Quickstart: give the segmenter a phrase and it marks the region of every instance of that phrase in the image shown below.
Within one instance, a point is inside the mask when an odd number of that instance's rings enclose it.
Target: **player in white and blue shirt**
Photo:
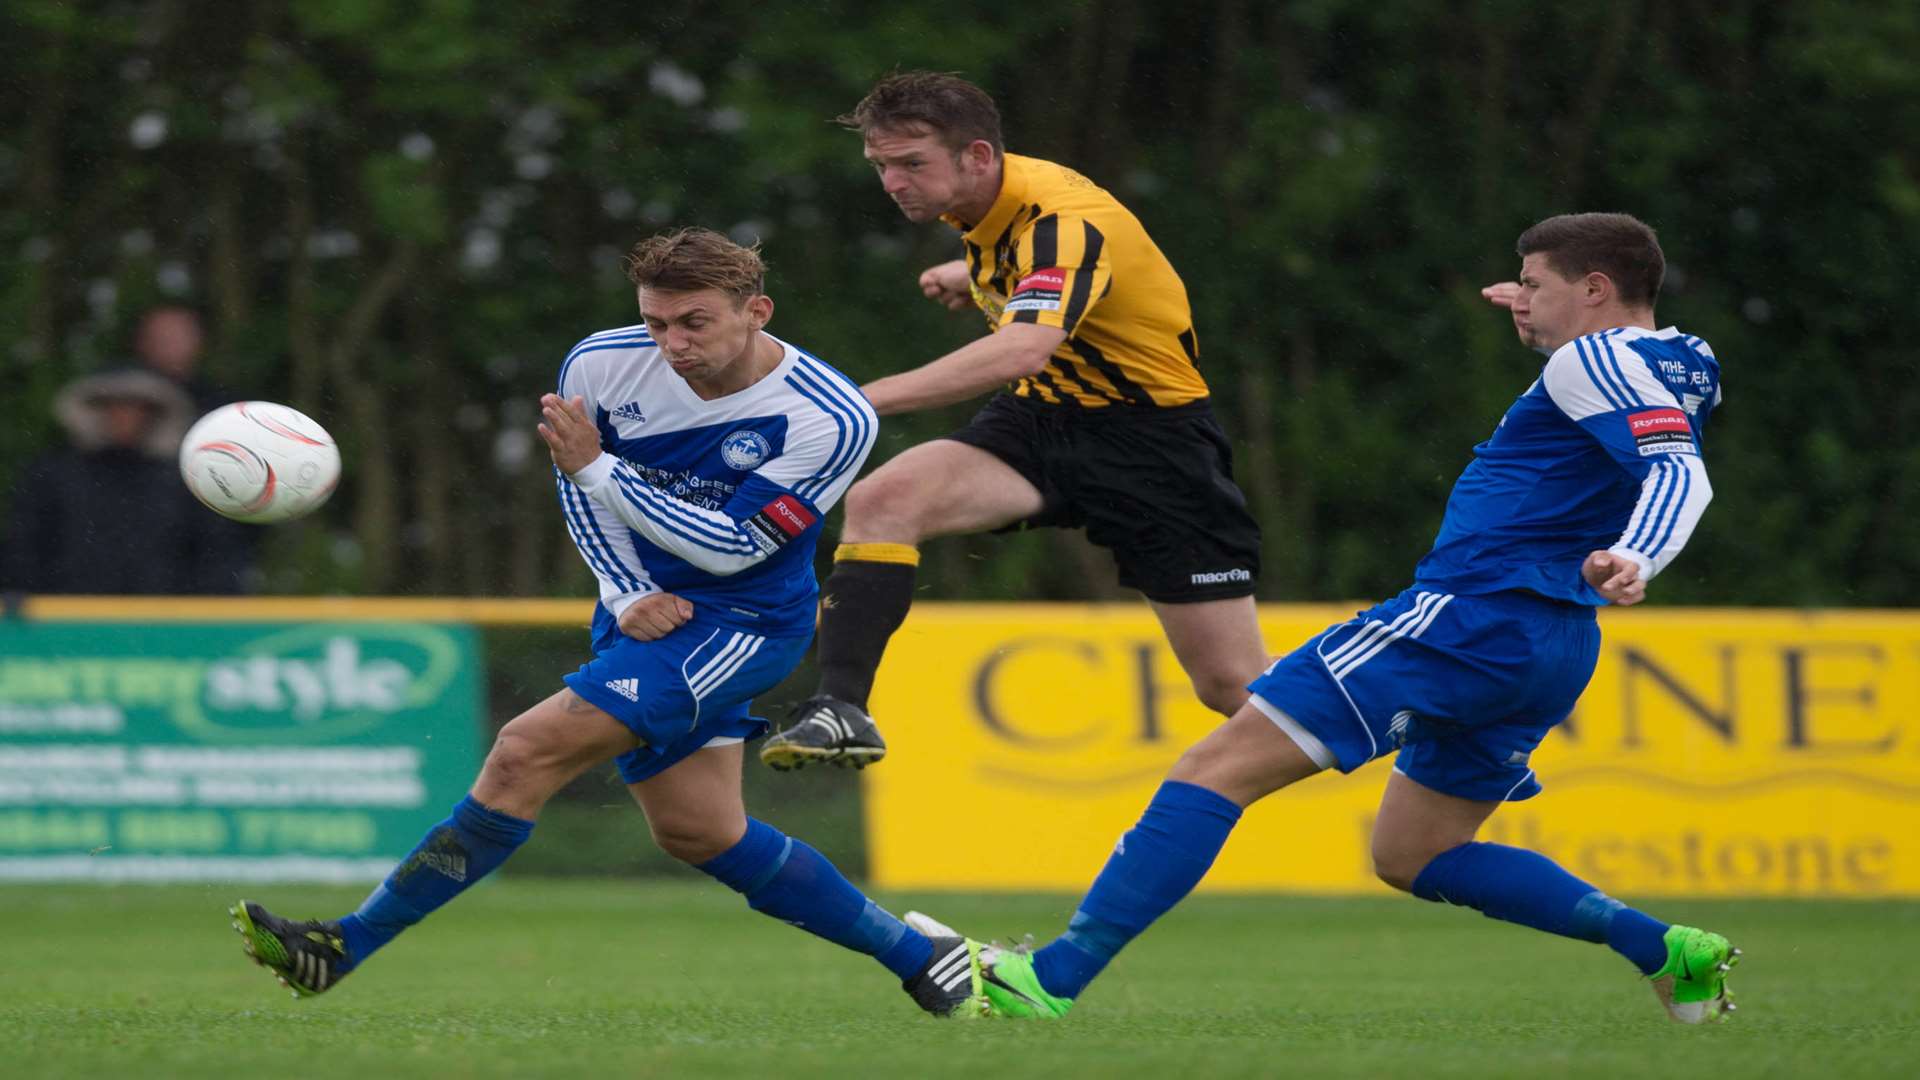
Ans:
[[[291,922],[245,900],[232,911],[250,953],[299,993],[321,993],[395,937],[501,864],[530,834],[543,803],[586,769],[614,758],[661,847],[743,895],[753,909],[880,961],[923,1009],[940,1016],[977,1012],[978,945],[955,936],[922,934],[870,901],[811,846],[747,815],[741,797],[742,742],[768,726],[748,713],[751,700],[789,675],[811,639],[817,590],[812,559],[822,520],[853,480],[875,441],[877,417],[855,383],[819,359],[765,332],[773,311],[758,254],[708,230],[691,229],[651,238],[636,246],[627,263],[644,323],[591,335],[568,352],[555,393],[543,396],[541,434],[552,454],[566,526],[600,585],[593,626],[595,658],[565,679],[566,688],[505,725],[471,792],[354,913],[336,921]]]
[[[1521,280],[1489,289],[1489,298],[1511,307],[1521,340],[1551,354],[1540,376],[1512,405],[1455,484],[1438,537],[1403,593],[1321,633],[1254,680],[1248,705],[1180,759],[1135,829],[1126,834],[1061,938],[1030,955],[992,952],[986,975],[991,1006],[1012,1016],[1059,1016],[1123,945],[1181,899],[1206,873],[1246,804],[1327,768],[1350,772],[1377,758],[1398,754],[1375,824],[1372,858],[1382,880],[1422,898],[1475,908],[1494,918],[1611,946],[1642,970],[1675,1019],[1698,1023],[1730,1012],[1723,975],[1739,954],[1721,935],[1660,922],[1613,899],[1535,852],[1474,841],[1478,827],[1502,804],[1540,791],[1527,759],[1547,731],[1567,717],[1594,670],[1600,642],[1595,606],[1636,604],[1690,538],[1712,493],[1700,452],[1702,430],[1720,397],[1720,368],[1706,342],[1672,328],[1656,329],[1653,308],[1665,264],[1652,229],[1624,214],[1581,214],[1547,219],[1520,236]]]
[[[696,713],[698,730],[716,739],[751,738],[767,726],[747,716],[747,702],[793,670],[811,637],[818,592],[812,561],[824,516],[850,485],[873,442],[878,421],[855,384],[816,357],[767,335],[779,358],[769,372],[748,388],[707,402],[662,357],[644,325],[596,334],[575,347],[563,366],[557,391],[562,399],[579,399],[604,452],[573,476],[557,473],[558,494],[570,534],[600,585],[594,625],[596,659],[565,680],[576,694],[633,727],[646,744],[619,759],[624,779],[635,784],[678,760]],[[629,643],[616,623],[629,604],[664,591],[691,603],[695,616],[661,643]],[[641,694],[642,687],[672,685],[672,695]]]

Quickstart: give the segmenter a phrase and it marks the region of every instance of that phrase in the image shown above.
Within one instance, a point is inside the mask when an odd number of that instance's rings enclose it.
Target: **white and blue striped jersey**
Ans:
[[[1637,561],[1646,580],[1665,568],[1685,545],[1712,495],[1700,450],[1703,427],[1721,397],[1719,365],[1705,341],[1670,327],[1659,331],[1624,326],[1577,339],[1553,352],[1540,377],[1507,411],[1493,435],[1474,449],[1474,459],[1455,484],[1434,547],[1416,568],[1416,584],[1445,592],[1477,594],[1520,588],[1555,599],[1599,606],[1607,602],[1580,576],[1579,568],[1590,551],[1605,549]]]
[[[785,354],[774,370],[746,389],[707,402],[670,368],[643,325],[600,332],[574,346],[561,368],[558,394],[583,397],[587,415],[598,425],[604,454],[572,477],[556,473],[559,497],[570,535],[599,582],[601,604],[616,618],[633,599],[661,590],[689,599],[699,617],[767,637],[811,634],[818,591],[812,560],[825,515],[849,487],[874,443],[878,417],[855,383],[819,359],[777,338]]]

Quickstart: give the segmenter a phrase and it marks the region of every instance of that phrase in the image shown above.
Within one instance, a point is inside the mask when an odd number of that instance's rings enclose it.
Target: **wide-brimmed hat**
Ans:
[[[73,381],[61,390],[54,401],[54,413],[80,449],[93,450],[108,445],[108,434],[102,410],[106,403],[117,400],[142,402],[153,409],[156,420],[138,448],[151,456],[165,458],[175,454],[193,416],[193,403],[185,391],[165,377],[146,371],[130,368],[100,373]]]

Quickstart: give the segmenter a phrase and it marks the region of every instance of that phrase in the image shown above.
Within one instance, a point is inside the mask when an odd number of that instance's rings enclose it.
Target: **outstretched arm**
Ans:
[[[942,406],[970,399],[990,390],[1039,373],[1067,333],[1059,327],[1014,322],[918,368],[866,383],[861,389],[879,415],[890,415]]]

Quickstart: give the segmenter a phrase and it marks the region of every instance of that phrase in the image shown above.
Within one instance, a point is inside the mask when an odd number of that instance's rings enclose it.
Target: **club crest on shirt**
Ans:
[[[729,433],[721,442],[721,456],[729,467],[743,471],[753,470],[763,463],[771,453],[771,446],[767,439],[756,431],[742,429]]]

